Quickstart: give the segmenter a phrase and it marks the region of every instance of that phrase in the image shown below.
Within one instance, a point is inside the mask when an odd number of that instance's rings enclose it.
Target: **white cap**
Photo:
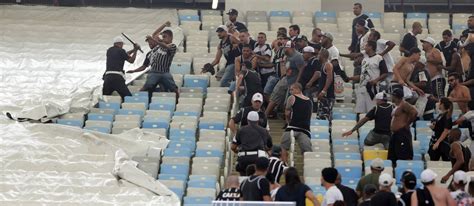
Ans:
[[[252,111],[248,113],[247,118],[248,121],[253,121],[255,122],[259,120],[259,116],[258,112]]]
[[[387,100],[387,96],[384,92],[380,92],[376,94],[375,99],[378,100]]]
[[[113,40],[114,45],[116,43],[124,43],[124,41],[122,37],[120,36],[116,36]]]
[[[252,102],[257,101],[259,101],[263,103],[263,98],[262,94],[258,93],[255,93],[252,97]]]
[[[394,179],[393,178],[390,174],[384,173],[379,176],[379,185],[382,186],[391,186],[393,182]]]
[[[421,43],[426,42],[432,45],[433,46],[436,44],[434,39],[430,37],[426,37],[426,38],[419,41],[423,42]]]
[[[287,41],[285,45],[283,46],[286,48],[292,48],[292,42],[291,41]]]
[[[377,158],[373,160],[372,160],[371,164],[371,168],[381,170],[385,169],[384,168],[384,161],[382,159],[378,158]]]
[[[420,176],[421,176],[421,182],[423,183],[427,183],[431,182],[435,180],[437,176],[437,174],[430,169],[427,169],[423,171]]]
[[[306,53],[304,52],[309,53],[314,53],[315,52],[314,48],[310,46],[307,46],[303,48],[303,53]]]
[[[467,177],[466,172],[465,172],[461,170],[455,172],[453,177],[453,181],[458,184],[461,182],[465,183],[469,182],[467,180]]]
[[[159,33],[162,33],[166,31],[170,31],[173,32],[172,28],[170,27],[167,27],[163,28],[163,30]]]
[[[220,26],[216,28],[216,32],[226,31],[227,33],[228,29],[227,31],[227,26],[223,25],[220,25]]]

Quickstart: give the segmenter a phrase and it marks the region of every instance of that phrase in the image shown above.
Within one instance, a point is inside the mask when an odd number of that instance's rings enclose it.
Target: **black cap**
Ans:
[[[377,191],[377,187],[373,184],[368,184],[364,186],[363,190],[364,194],[368,195],[372,195],[376,193]]]
[[[405,186],[406,187],[409,189],[413,189],[415,188],[417,184],[417,181],[416,177],[413,173],[409,171],[405,171],[402,175],[401,179]]]
[[[399,89],[394,89],[391,94],[392,95],[399,98],[403,98],[404,97],[403,90]]]
[[[301,35],[298,35],[295,39],[295,41],[304,40],[304,41],[308,41],[306,36],[299,34]]]
[[[280,157],[281,155],[281,147],[278,145],[273,145],[272,150],[272,156],[275,157]]]
[[[338,174],[338,173],[337,169],[329,167],[328,168],[324,168],[321,173],[324,180],[329,183],[334,184],[337,178]]]
[[[231,9],[225,14],[230,15],[238,15],[238,11],[235,9]]]

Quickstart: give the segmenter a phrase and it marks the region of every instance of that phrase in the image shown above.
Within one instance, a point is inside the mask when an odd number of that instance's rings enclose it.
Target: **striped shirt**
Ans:
[[[150,59],[151,67],[150,72],[159,73],[169,73],[171,64],[174,56],[177,50],[177,46],[174,44],[170,44],[170,48],[165,48],[160,46],[156,46],[151,52]]]
[[[280,68],[281,63],[280,62],[283,58],[285,54],[284,52],[284,48],[282,47],[278,49],[275,53],[273,60],[273,62],[275,66],[275,70],[278,77],[282,76],[281,75]]]
[[[282,175],[284,170],[289,167],[286,164],[278,158],[276,157],[270,157],[269,159],[269,163],[268,172],[270,173],[269,175],[273,177],[275,182],[280,183],[280,179]]]

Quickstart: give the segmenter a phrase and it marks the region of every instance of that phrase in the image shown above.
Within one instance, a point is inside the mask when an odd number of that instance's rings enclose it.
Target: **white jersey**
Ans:
[[[337,49],[334,45],[327,49],[327,50],[329,54],[329,61],[331,62],[333,60],[338,60],[339,62],[339,67],[340,65],[341,70],[343,70],[343,68],[340,61],[339,61],[340,57],[340,54],[338,49]]]
[[[371,57],[370,57],[366,55],[362,62],[361,67],[360,85],[364,87],[367,83],[367,82],[375,79],[379,77],[381,73],[380,68],[380,62],[384,60],[382,56],[381,56],[377,54]]]
[[[370,34],[370,31],[367,32],[361,37],[359,41],[359,45],[361,53],[365,52],[365,47],[368,41],[368,38]]]
[[[334,204],[336,201],[341,200],[339,201],[344,201],[344,200],[343,196],[341,192],[336,186],[333,186],[329,188],[325,194],[324,197],[322,204],[322,206],[326,206],[329,204]]]
[[[394,61],[390,53],[386,53],[383,57],[385,61],[387,68],[388,72],[393,73]],[[376,53],[380,54],[381,53],[386,49],[386,44],[388,41],[389,40],[380,39],[378,41],[377,39],[377,44]]]

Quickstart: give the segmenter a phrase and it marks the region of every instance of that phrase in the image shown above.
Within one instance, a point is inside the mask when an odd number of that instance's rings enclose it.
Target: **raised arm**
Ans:
[[[155,38],[161,33],[161,31],[166,27],[168,27],[172,24],[168,21],[166,21],[166,22],[155,30],[152,35],[154,39]]]
[[[222,50],[220,46],[218,44],[217,49],[216,55],[214,60],[211,64],[212,66],[216,66],[215,65],[219,64],[220,60],[222,56]]]
[[[382,51],[379,55],[383,56],[388,53],[394,48],[396,44],[392,41],[387,41],[386,43],[386,47],[384,51]]]

